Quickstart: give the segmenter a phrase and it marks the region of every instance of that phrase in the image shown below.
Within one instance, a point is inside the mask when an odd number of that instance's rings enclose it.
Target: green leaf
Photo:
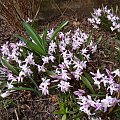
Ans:
[[[58,27],[54,32],[52,35],[51,40],[54,40],[57,34],[64,26],[68,24],[68,21],[63,22],[59,27],[58,25]]]
[[[16,88],[18,87],[15,88],[7,89],[8,91],[15,90],[26,90],[31,91],[35,91],[35,90],[31,88],[21,87]]]
[[[116,6],[115,13],[117,14],[119,10],[119,8],[117,4]]]
[[[64,112],[60,110],[57,110],[52,113],[54,114],[64,114]]]
[[[62,120],[66,120],[67,117],[65,113],[62,117]]]
[[[21,47],[23,46],[19,47],[23,50],[21,53],[24,59],[25,59],[27,54],[28,54],[28,52],[25,47]]]
[[[120,45],[120,40],[117,40],[116,38],[116,42]],[[119,47],[119,49],[120,49],[120,48]]]
[[[34,41],[38,46],[42,47],[41,41],[42,42],[40,37],[38,33],[27,23],[26,22],[22,22],[22,24],[25,29],[29,35]]]
[[[103,94],[90,94],[91,97],[105,97],[107,95]]]
[[[14,73],[14,74],[19,75],[19,74],[16,70],[10,63],[5,60],[6,59],[1,58],[2,63],[10,70]]]
[[[90,74],[89,74],[86,72],[84,72],[85,77],[92,83],[94,83],[94,81]]]
[[[16,36],[27,44],[25,45],[34,52],[38,53],[40,55],[45,55],[46,54],[43,49],[29,40],[28,40],[21,36]]]
[[[57,76],[57,74],[56,73],[52,71],[46,70],[46,72],[50,77]]]
[[[39,92],[39,88],[35,81],[32,79],[33,78],[29,76],[29,78],[31,81],[36,87]]]
[[[113,109],[113,114],[115,112],[119,112],[120,114],[120,107],[117,107],[114,111]]]
[[[95,93],[95,92],[91,84],[87,78],[83,76],[81,76],[81,79],[83,82],[89,89],[94,95]]]
[[[92,34],[90,34],[87,40],[87,47],[90,43],[92,38]]]
[[[71,111],[67,111],[68,114],[74,114],[76,112]]]
[[[103,37],[102,34],[97,40],[97,42],[95,43],[99,44]]]
[[[43,31],[42,42],[43,47],[44,45],[44,50],[47,51],[46,48],[47,48],[46,45],[46,41],[47,33],[48,29],[47,28]]]

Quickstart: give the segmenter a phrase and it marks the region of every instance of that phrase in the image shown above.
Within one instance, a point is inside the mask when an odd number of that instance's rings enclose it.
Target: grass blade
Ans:
[[[65,114],[62,116],[62,120],[66,120],[67,118],[66,114]]]
[[[17,87],[15,88],[7,89],[7,91],[16,90],[26,90],[31,91],[35,91],[35,90],[31,88],[21,87]]]
[[[34,52],[38,53],[40,55],[45,55],[46,54],[43,49],[40,48],[42,47],[40,47],[29,40],[28,40],[21,36],[16,36],[27,44],[25,45]]]
[[[29,35],[34,41],[37,45],[41,46],[41,40],[40,42],[41,39],[39,35],[37,33],[28,23],[24,22],[22,22],[22,24],[26,31]]]
[[[10,70],[11,70],[14,74],[19,75],[19,74],[15,68],[8,62],[4,59],[2,57],[1,59],[2,63]]]
[[[30,77],[29,78],[33,84],[34,84],[38,91],[39,91],[39,88],[35,81]]]
[[[84,72],[85,77],[92,83],[94,83],[94,81],[90,74],[86,72]]]
[[[54,32],[51,38],[51,40],[54,40],[57,34],[64,26],[68,24],[68,21],[66,21],[62,23]]]
[[[100,36],[96,42],[97,46],[99,44],[103,37],[101,34]]]
[[[81,79],[83,82],[89,89],[94,95],[95,93],[95,92],[91,84],[87,78],[83,76],[81,76]]]
[[[44,45],[44,49],[47,53],[46,46],[46,41],[47,33],[48,29],[47,28],[43,31],[42,42],[43,47]]]
[[[92,34],[90,34],[87,40],[87,44],[86,42],[87,46],[90,44],[92,38]]]

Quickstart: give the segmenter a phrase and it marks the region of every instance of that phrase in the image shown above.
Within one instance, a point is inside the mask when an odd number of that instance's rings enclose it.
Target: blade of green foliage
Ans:
[[[21,47],[21,48],[23,51],[21,53],[25,60],[27,53],[28,55],[28,52],[25,47]]]
[[[34,41],[38,46],[42,47],[41,43],[41,39],[39,35],[28,23],[24,22],[22,22],[22,24],[26,31],[29,35]]]
[[[85,77],[92,83],[94,83],[94,81],[90,74],[86,72],[84,72]]]
[[[90,34],[87,40],[87,47],[90,43],[92,38],[92,34]]]
[[[119,111],[119,113],[120,113],[120,107],[117,107],[117,109],[113,110],[113,112],[118,112]],[[119,114],[120,115],[120,114]]]
[[[120,40],[116,39],[116,41],[120,46]],[[119,49],[120,49],[120,48],[119,47]]]
[[[69,120],[82,120],[80,119],[81,115],[75,115]]]
[[[96,43],[99,44],[103,37],[102,34],[98,39]]]
[[[43,47],[44,45],[44,50],[47,51],[46,48],[47,48],[46,45],[46,41],[47,33],[48,29],[47,28],[43,31],[42,42]]]
[[[65,113],[60,110],[56,110],[56,112],[55,110],[53,114],[63,114]]]
[[[5,60],[6,59],[1,58],[2,63],[10,70],[15,74],[18,75],[19,74],[16,70],[10,63]]]
[[[35,80],[32,79],[32,77],[29,77],[29,78],[33,84],[34,84],[38,91],[39,91],[39,88],[35,81]]]
[[[18,87],[14,88],[8,89],[9,91],[14,90],[26,90],[31,91],[35,91],[35,90],[31,88],[21,87],[16,88]]]
[[[45,55],[46,54],[43,49],[29,40],[28,40],[21,36],[17,36],[17,37],[25,42],[27,47],[33,51],[34,52],[38,53],[40,55]]]
[[[118,47],[115,48],[117,52],[117,58],[120,62],[120,48]]]
[[[117,4],[116,6],[115,13],[117,14],[119,10],[119,8]]]
[[[87,78],[83,76],[81,76],[81,79],[83,82],[89,89],[94,95],[95,93],[95,92],[91,84]]]
[[[91,97],[105,97],[107,95],[103,94],[90,94]]]
[[[68,114],[74,114],[76,112],[71,111],[67,111]]]
[[[62,116],[62,120],[66,120],[67,118],[66,114],[65,114]]]
[[[112,6],[111,5],[111,10],[114,15],[114,10]]]
[[[56,73],[52,71],[46,70],[46,72],[50,77],[57,76],[57,74]]]
[[[75,56],[82,61],[84,60],[84,57],[81,53],[77,54],[78,53],[77,50]]]
[[[64,26],[68,24],[68,21],[63,22],[59,27],[58,25],[58,27],[54,32],[51,38],[51,40],[54,40],[57,34]]]

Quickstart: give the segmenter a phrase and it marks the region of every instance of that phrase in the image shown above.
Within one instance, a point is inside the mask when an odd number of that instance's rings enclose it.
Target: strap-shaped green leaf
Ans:
[[[67,118],[66,114],[65,114],[62,116],[62,120],[66,120]]]
[[[46,41],[47,33],[48,29],[47,28],[43,31],[42,42],[43,47],[44,45],[44,50],[47,51],[46,43],[47,45]]]
[[[100,35],[96,42],[98,45],[100,43],[103,37],[104,36]]]
[[[94,83],[94,81],[92,77],[89,73],[85,72],[84,73],[85,77],[92,83]]]
[[[105,97],[107,95],[103,94],[90,94],[91,97]]]
[[[64,26],[68,24],[68,21],[63,22],[59,27],[58,25],[58,27],[54,32],[52,35],[51,40],[54,40],[57,34]]]
[[[92,39],[92,35],[91,33],[87,39],[87,47],[89,45]]]
[[[32,91],[36,91],[32,88],[22,87],[14,87],[16,88],[7,89],[7,91],[16,90],[25,90]]]
[[[64,114],[64,112],[60,110],[56,110],[56,112],[55,110],[53,114]]]
[[[28,23],[24,22],[22,22],[22,24],[26,31],[29,35],[34,41],[35,43],[43,49],[43,47],[41,43],[42,43],[42,41],[39,35]]]
[[[56,73],[52,71],[46,70],[46,72],[50,77],[57,76],[57,74]]]
[[[1,58],[2,63],[10,70],[11,70],[14,74],[19,75],[18,71],[8,62],[3,58]]]
[[[17,36],[17,37],[25,42],[27,47],[33,51],[34,52],[38,53],[40,55],[45,55],[46,54],[44,50],[40,47],[29,40],[28,40],[21,36]]]
[[[39,88],[37,84],[32,78],[32,77],[29,76],[29,78],[33,84],[34,84],[38,91],[39,91]]]
[[[89,89],[94,95],[95,93],[95,92],[91,84],[87,78],[83,76],[81,76],[81,79],[83,82]]]

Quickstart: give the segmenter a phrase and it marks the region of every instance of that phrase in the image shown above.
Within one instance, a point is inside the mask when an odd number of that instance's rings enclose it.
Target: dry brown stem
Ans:
[[[33,19],[35,19],[37,16],[40,9],[40,5],[42,0],[0,0],[0,14],[2,18],[4,18],[14,31],[15,30],[20,30],[22,29],[21,24],[21,20],[27,20],[28,18]]]

